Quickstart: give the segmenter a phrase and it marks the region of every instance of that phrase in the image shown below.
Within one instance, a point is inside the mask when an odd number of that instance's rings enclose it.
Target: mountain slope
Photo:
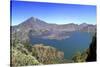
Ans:
[[[47,23],[46,22],[36,18],[32,17],[28,19],[27,20],[20,24],[15,26],[11,26],[11,30],[12,34],[11,32],[12,36],[12,39],[16,38],[21,41],[25,41],[30,39],[30,37],[42,38],[49,39],[58,39],[59,40],[64,39],[69,37],[71,32],[79,31],[84,32],[95,32],[96,30],[96,25],[88,24],[84,23],[79,25],[77,24],[72,23],[68,24],[59,25],[55,24],[51,24]]]

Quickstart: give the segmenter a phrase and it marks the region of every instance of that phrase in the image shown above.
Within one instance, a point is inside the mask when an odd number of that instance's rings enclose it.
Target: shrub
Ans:
[[[12,63],[12,66],[19,66],[32,65],[36,65],[41,64],[35,59],[36,58],[30,55],[26,55],[19,51],[14,49],[12,55],[12,61],[11,59]]]

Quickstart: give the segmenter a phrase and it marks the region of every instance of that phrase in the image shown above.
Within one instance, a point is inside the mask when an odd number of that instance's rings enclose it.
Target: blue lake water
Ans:
[[[71,33],[69,38],[61,40],[56,40],[46,39],[32,38],[31,39],[32,44],[37,44],[41,43],[47,45],[52,46],[58,49],[59,50],[64,52],[64,57],[67,59],[71,59],[76,52],[80,51],[80,52],[88,48],[92,40],[92,35],[90,33],[84,32],[74,32],[72,33]]]

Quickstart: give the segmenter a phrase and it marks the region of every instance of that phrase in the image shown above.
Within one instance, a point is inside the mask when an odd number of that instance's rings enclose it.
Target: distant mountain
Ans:
[[[31,36],[32,37],[40,38],[49,39],[56,39],[61,40],[62,39],[69,38],[70,37],[70,33],[73,32],[77,31],[86,32],[96,32],[96,25],[88,24],[84,23],[79,25],[77,24],[72,23],[68,24],[56,25],[58,24],[50,24],[46,22],[36,18],[32,17],[27,20],[18,25],[14,26],[11,26],[11,29],[12,39],[15,39],[16,38],[21,41],[29,40]]]
[[[96,25],[89,24],[83,23],[79,25],[79,30],[85,32],[96,32]]]

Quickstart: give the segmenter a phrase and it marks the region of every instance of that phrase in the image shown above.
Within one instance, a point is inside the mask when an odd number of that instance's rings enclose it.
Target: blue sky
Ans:
[[[21,23],[29,18],[33,16],[33,17],[38,18],[42,20],[47,22],[48,23],[64,24],[73,23],[79,24],[83,23],[96,24],[96,6],[86,5],[81,5],[69,4],[65,4],[49,3],[37,2],[33,2],[17,1],[12,1],[11,6],[12,4],[11,9],[12,25],[16,25]]]

